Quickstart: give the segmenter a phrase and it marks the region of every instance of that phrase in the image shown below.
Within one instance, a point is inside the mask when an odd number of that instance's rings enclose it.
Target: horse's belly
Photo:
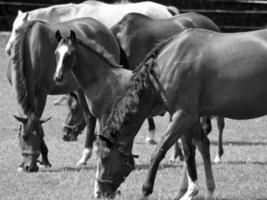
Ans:
[[[245,81],[238,81],[238,80],[226,82],[216,83],[212,83],[214,84],[211,90],[204,92],[204,95],[201,101],[201,109],[203,113],[210,114],[236,119],[248,119],[262,116],[267,114],[267,73],[264,79],[261,77],[252,79]]]

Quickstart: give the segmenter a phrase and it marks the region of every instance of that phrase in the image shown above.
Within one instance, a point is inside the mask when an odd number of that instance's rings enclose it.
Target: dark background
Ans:
[[[153,0],[156,2],[163,4],[176,6],[180,11],[182,13],[191,11],[200,13],[205,15],[209,17],[225,32],[243,31],[260,29],[267,25],[267,0],[261,0],[257,1],[253,0],[164,0]],[[72,1],[66,0],[37,0],[33,1],[29,0],[11,0],[7,1],[0,1],[0,31],[9,31],[12,29],[12,25],[13,21],[17,14],[18,9],[23,11],[27,11],[38,8],[58,4],[68,3],[72,2],[75,3],[79,3],[83,0],[76,0]],[[117,1],[103,1],[110,3]],[[141,2],[137,0],[134,0],[130,2]]]

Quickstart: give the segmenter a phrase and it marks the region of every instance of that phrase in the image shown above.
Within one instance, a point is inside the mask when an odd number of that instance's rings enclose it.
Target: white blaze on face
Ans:
[[[59,57],[57,63],[56,73],[55,73],[57,77],[59,74],[59,73],[63,66],[63,60],[66,54],[69,50],[69,47],[66,45],[62,45],[57,48],[57,52]]]

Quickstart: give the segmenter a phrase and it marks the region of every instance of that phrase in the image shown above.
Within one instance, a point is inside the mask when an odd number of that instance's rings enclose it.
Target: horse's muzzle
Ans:
[[[54,76],[54,80],[59,83],[63,81],[63,73],[59,73]]]

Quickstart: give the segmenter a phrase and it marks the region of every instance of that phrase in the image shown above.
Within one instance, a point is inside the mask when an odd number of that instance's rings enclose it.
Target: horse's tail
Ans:
[[[26,76],[27,69],[25,69],[26,67],[26,63],[25,54],[27,50],[26,46],[27,40],[27,36],[29,27],[29,23],[20,35],[19,34],[15,40],[12,50],[11,67],[13,68],[14,74],[12,81],[13,86],[15,89],[17,96],[17,101],[18,103],[21,107],[24,113],[28,116],[32,113],[34,113],[33,99],[31,99],[31,93],[28,88],[29,83],[28,82]]]
[[[179,11],[176,7],[172,6],[167,6],[168,11],[170,12],[172,16],[179,14]]]

